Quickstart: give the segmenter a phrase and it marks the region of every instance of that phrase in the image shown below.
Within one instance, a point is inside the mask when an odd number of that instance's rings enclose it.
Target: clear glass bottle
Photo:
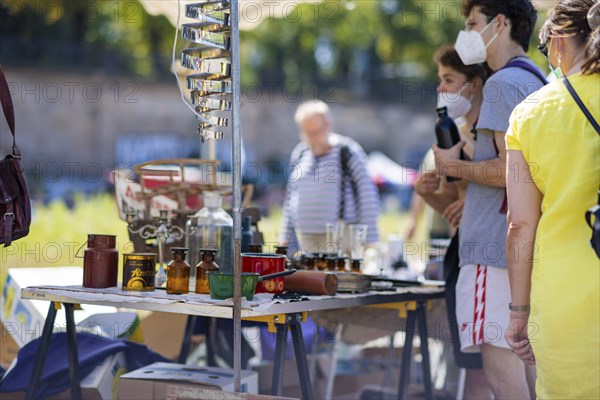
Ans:
[[[186,255],[188,248],[176,247],[171,248],[173,258],[167,267],[167,288],[166,290],[168,294],[185,294],[189,293],[190,265],[185,260]]]
[[[213,248],[218,250],[216,261],[223,271],[229,272],[233,270],[233,219],[222,207],[223,196],[215,192],[204,192],[204,207],[191,217],[188,220],[186,224],[186,245],[189,249],[189,256],[188,258],[190,265],[196,266],[200,261],[200,249],[205,248]]]
[[[196,276],[195,293],[202,294],[210,294],[210,289],[209,285],[207,272],[219,272],[219,267],[215,260],[217,253],[217,249],[201,249],[200,252],[201,261],[196,267]]]

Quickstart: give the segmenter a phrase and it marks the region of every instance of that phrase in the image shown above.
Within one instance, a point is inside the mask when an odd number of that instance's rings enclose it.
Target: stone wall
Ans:
[[[174,141],[181,141],[190,154],[199,154],[204,151],[196,134],[196,124],[193,114],[182,104],[175,84],[135,81],[131,79],[110,77],[99,74],[79,75],[28,70],[8,69],[6,72],[15,107],[19,145],[22,151],[28,176],[33,185],[46,187],[48,183],[80,178],[91,182],[101,167],[104,173],[115,164],[117,139],[125,135],[172,136]],[[411,105],[394,103],[358,103],[339,100],[331,104],[335,120],[335,131],[353,137],[369,152],[379,150],[398,162],[416,161],[433,141],[434,106],[426,101],[413,101]],[[276,94],[243,101],[241,113],[242,129],[248,160],[259,163],[275,160],[286,161],[291,150],[298,141],[298,132],[293,121],[293,115],[298,103]],[[2,153],[6,153],[10,146],[8,130],[3,120],[0,125]],[[218,143],[220,154],[229,154],[230,133],[228,138]]]

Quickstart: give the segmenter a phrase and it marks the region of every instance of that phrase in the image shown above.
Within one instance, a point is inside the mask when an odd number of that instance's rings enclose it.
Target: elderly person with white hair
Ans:
[[[354,223],[368,225],[366,244],[378,242],[377,222],[379,211],[379,200],[375,185],[367,173],[365,152],[356,141],[332,132],[333,120],[329,106],[321,101],[307,101],[299,106],[295,115],[295,121],[299,128],[301,141],[292,152],[290,161],[294,166],[289,175],[278,242],[290,245],[290,250],[297,250],[299,246],[305,252],[320,252],[326,248],[325,237],[327,223],[336,223],[341,220],[348,224]],[[300,235],[300,244],[297,239],[298,231]]]

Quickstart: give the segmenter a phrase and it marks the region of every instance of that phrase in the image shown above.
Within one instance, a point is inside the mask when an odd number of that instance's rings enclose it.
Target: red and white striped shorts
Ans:
[[[485,343],[503,348],[510,349],[504,337],[509,321],[509,312],[508,305],[510,301],[510,289],[507,269],[498,267],[479,265],[466,265],[461,267],[456,287],[456,313],[462,352],[478,352],[481,344]]]

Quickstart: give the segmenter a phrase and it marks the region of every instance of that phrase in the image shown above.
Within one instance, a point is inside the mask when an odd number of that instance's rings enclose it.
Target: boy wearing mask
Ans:
[[[530,0],[463,0],[463,13],[467,19],[466,30],[460,32],[455,47],[463,63],[469,65],[486,62],[495,73],[484,83],[482,108],[477,123],[473,161],[459,160],[464,141],[446,151],[434,146],[436,168],[441,175],[457,177],[469,181],[461,223],[459,256],[461,270],[456,287],[458,327],[462,350],[466,352],[481,352],[485,377],[496,398],[522,399],[530,397],[524,366],[511,351],[504,337],[508,328],[510,292],[505,254],[505,244],[507,231],[506,216],[505,168],[506,162],[505,136],[512,110],[527,96],[545,84],[544,76],[526,55],[537,17],[536,12]]]

